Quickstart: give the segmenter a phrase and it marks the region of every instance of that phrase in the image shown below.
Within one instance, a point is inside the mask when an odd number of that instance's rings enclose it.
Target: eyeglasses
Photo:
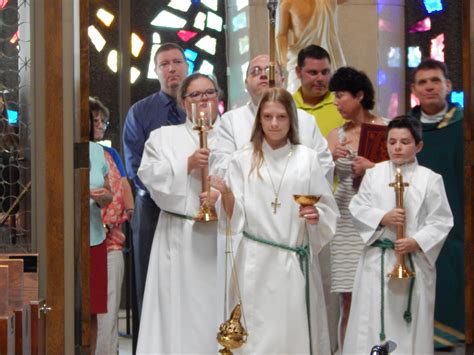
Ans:
[[[189,97],[193,100],[198,100],[203,98],[205,96],[204,95],[208,98],[212,98],[216,97],[218,91],[216,90],[218,89],[208,89],[204,91],[194,91],[190,93],[183,95],[183,98]]]
[[[249,74],[254,77],[260,76],[263,72],[267,75],[269,74],[269,66],[263,67],[256,66],[251,68],[250,67]]]
[[[101,126],[103,125],[106,129],[109,126],[110,122],[108,120],[98,119],[94,119],[93,123],[94,123],[95,126]]]

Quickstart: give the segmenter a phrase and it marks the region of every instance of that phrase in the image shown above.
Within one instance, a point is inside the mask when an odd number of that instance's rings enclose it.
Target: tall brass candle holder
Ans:
[[[208,133],[212,128],[212,107],[210,101],[197,104],[192,102],[192,120],[194,124],[193,129],[199,131],[199,136],[200,148],[208,148],[208,142],[207,137]],[[193,219],[200,222],[208,222],[217,220],[217,215],[215,209],[210,204],[210,185],[208,177],[208,168],[207,166],[201,169],[201,176],[202,192],[207,192],[207,199],[201,206],[197,214]]]
[[[396,208],[404,208],[404,195],[405,187],[409,187],[409,184],[403,181],[403,177],[400,168],[396,168],[395,182],[389,184],[389,186],[394,188],[396,196]],[[394,267],[392,271],[386,275],[392,278],[403,279],[415,277],[415,273],[409,270],[405,263],[405,259],[403,255],[396,253],[397,257],[397,263]],[[396,238],[397,240],[401,239],[405,237],[405,224],[401,225],[397,225]]]

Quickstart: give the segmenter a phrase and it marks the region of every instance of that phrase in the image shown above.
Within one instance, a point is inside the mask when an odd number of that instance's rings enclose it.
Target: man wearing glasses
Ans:
[[[268,74],[269,58],[267,55],[259,55],[250,61],[245,82],[247,90],[250,96],[250,101],[245,105],[236,109],[226,112],[221,119],[221,124],[217,130],[217,142],[216,147],[210,154],[211,173],[215,175],[224,176],[227,169],[227,165],[231,154],[250,141],[251,134],[259,101],[263,93],[269,87],[269,78]],[[309,114],[301,110],[298,110],[298,119],[300,139],[301,144],[305,145],[317,151],[319,156],[320,162],[328,182],[332,183],[334,165],[331,154],[328,148],[327,141],[323,137],[313,117]],[[282,87],[284,82],[279,66],[277,66],[275,76],[276,86]]]
[[[126,165],[128,176],[134,183],[136,192],[135,197],[135,210],[131,224],[133,235],[132,241],[133,253],[134,281],[133,285],[135,290],[133,299],[134,303],[133,324],[133,344],[135,350],[146,278],[151,247],[160,211],[137,175],[141,161],[145,143],[152,131],[163,126],[181,124],[185,122],[185,113],[175,104],[179,85],[186,78],[188,71],[188,65],[185,58],[183,48],[173,43],[165,43],[157,51],[155,55],[155,69],[160,85],[160,91],[145,98],[136,103],[130,108],[124,124],[123,139]]]

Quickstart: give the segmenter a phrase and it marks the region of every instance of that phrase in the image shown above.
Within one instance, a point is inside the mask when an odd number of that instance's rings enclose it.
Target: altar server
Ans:
[[[218,327],[215,305],[217,301],[216,282],[216,244],[217,222],[196,222],[191,218],[196,215],[202,202],[207,201],[207,193],[201,193],[201,169],[208,166],[209,149],[200,148],[198,131],[193,129],[192,114],[192,103],[201,104],[207,102],[212,103],[215,129],[219,124],[219,120],[216,116],[218,100],[218,87],[211,77],[198,73],[194,73],[183,81],[178,96],[186,110],[187,118],[185,124],[174,126],[165,126],[153,131],[145,145],[144,155],[137,174],[161,210],[159,220],[153,241],[146,283],[137,350],[138,354],[207,354],[215,353],[217,348],[215,337]],[[211,191],[209,204],[214,205],[218,195],[218,191]],[[209,148],[214,145],[214,130],[210,130],[208,137]]]
[[[354,218],[354,224],[365,244],[358,267],[354,284],[352,305],[344,345],[344,354],[368,354],[374,345],[388,339],[397,343],[396,353],[405,354],[433,354],[433,319],[435,298],[436,270],[435,263],[446,237],[453,225],[453,218],[446,195],[442,177],[429,169],[418,165],[416,155],[423,147],[421,125],[418,120],[404,115],[392,120],[388,127],[387,148],[391,160],[376,165],[374,168],[367,170],[357,195],[352,199],[349,208]],[[403,255],[409,268],[415,273],[414,279],[400,279],[387,277],[387,273],[391,272],[397,261],[397,253]],[[393,188],[389,184],[394,182],[397,167],[401,171],[404,181],[409,184],[404,189],[404,208],[396,207],[396,196]],[[405,238],[396,240],[396,230],[399,225],[405,225]]]
[[[299,143],[297,111],[291,95],[285,89],[271,88],[264,93],[258,107],[250,142],[231,156],[225,181],[215,175],[211,179],[213,186],[220,191],[222,196],[218,205],[221,221],[229,215],[233,238],[242,235],[236,254],[236,268],[240,283],[243,307],[248,334],[248,342],[234,353],[239,354],[329,354],[329,340],[323,291],[317,258],[311,258],[312,254],[317,255],[334,233],[338,212],[336,204],[315,151]],[[298,206],[294,199],[294,194],[322,196],[317,205]],[[236,288],[231,284],[229,291],[234,297]],[[231,297],[230,306],[235,305],[236,299]]]

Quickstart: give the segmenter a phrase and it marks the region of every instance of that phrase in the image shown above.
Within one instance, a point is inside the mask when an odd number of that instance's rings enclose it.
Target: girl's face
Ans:
[[[211,118],[214,122],[217,116],[218,100],[218,96],[217,91],[212,81],[203,77],[199,77],[190,83],[186,91],[186,96],[184,99],[184,103],[188,119],[192,120],[192,105],[193,103],[197,105],[197,115],[202,111],[207,110],[207,105],[210,104],[211,106]]]
[[[286,144],[287,139],[290,126],[290,119],[286,108],[280,102],[268,101],[264,103],[260,113],[260,118],[264,135],[267,142],[274,149],[278,148]]]
[[[423,146],[423,142],[421,140],[417,145],[409,129],[405,128],[394,128],[389,131],[387,139],[387,148],[390,159],[394,164],[399,165],[410,163],[414,161],[417,153],[420,152]]]

